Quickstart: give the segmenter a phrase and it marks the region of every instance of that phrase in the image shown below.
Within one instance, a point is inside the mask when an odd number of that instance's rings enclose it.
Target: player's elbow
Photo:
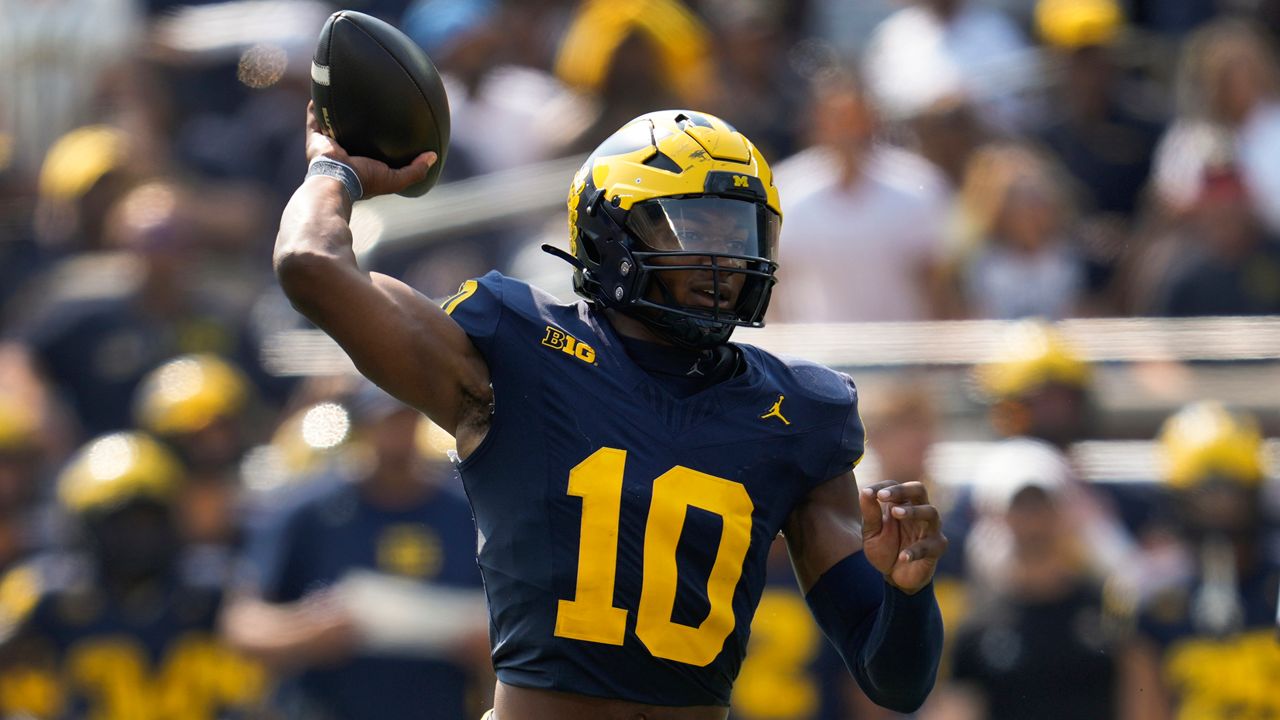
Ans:
[[[282,289],[294,307],[304,314],[310,315],[317,306],[320,299],[324,296],[326,287],[332,287],[332,278],[339,269],[340,259],[324,252],[309,248],[294,248],[284,249],[277,247],[273,257],[273,268]]]
[[[910,714],[919,710],[929,695],[933,687],[933,680],[931,676],[927,683],[907,683],[891,688],[863,688],[871,700],[882,707],[900,714]]]

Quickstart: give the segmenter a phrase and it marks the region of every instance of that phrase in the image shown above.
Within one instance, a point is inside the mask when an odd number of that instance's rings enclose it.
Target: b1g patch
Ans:
[[[579,340],[560,329],[549,325],[546,329],[546,333],[541,341],[542,345],[559,350],[584,362],[594,364],[596,353],[591,346]]]

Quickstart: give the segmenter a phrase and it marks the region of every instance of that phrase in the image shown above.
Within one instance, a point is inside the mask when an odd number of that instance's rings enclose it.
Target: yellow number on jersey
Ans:
[[[743,564],[750,542],[752,503],[744,485],[677,465],[654,481],[644,541],[644,562],[636,635],[654,656],[703,667],[715,659],[736,623],[732,605],[733,592],[741,576]],[[584,498],[575,600],[559,601],[555,636],[618,645],[623,644],[627,611],[613,606],[625,451],[612,448],[601,448],[571,470],[568,494]],[[722,520],[721,536],[708,582],[709,614],[697,628],[670,621],[679,584],[676,553],[687,510],[691,506],[719,515]]]

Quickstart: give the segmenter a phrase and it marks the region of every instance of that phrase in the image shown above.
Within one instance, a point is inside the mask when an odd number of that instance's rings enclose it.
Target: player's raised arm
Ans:
[[[919,483],[882,483],[859,491],[851,470],[813,489],[791,512],[784,529],[795,570],[814,616],[868,697],[878,704],[900,712],[912,712],[922,704],[934,684],[942,650],[942,619],[932,588],[932,576],[938,560],[946,548],[937,509],[930,504],[925,487]]]
[[[480,442],[486,425],[490,395],[488,367],[465,333],[442,309],[408,286],[394,278],[360,269],[353,251],[349,224],[353,199],[339,167],[333,176],[309,173],[284,210],[274,253],[274,269],[292,305],[337,341],[364,375],[405,403],[421,411],[458,439],[459,452],[465,455]],[[323,159],[336,160],[354,170],[365,197],[397,192],[425,178],[436,153],[424,153],[403,169],[394,169],[376,160],[350,156],[333,140],[320,132],[313,114],[308,109],[307,154],[310,163]]]

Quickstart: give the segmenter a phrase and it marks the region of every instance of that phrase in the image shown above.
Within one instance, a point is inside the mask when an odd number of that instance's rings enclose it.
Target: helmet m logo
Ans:
[[[747,176],[743,175],[733,175],[733,185],[737,188],[749,188],[749,180]]]
[[[779,394],[778,398],[769,410],[760,416],[761,419],[767,419],[771,417],[775,417],[780,420],[786,425],[792,424],[781,414],[781,406],[785,398],[785,395]]]
[[[561,329],[548,325],[546,329],[546,333],[541,341],[542,345],[558,350],[587,363],[594,363],[596,354],[591,346],[578,340]]]

